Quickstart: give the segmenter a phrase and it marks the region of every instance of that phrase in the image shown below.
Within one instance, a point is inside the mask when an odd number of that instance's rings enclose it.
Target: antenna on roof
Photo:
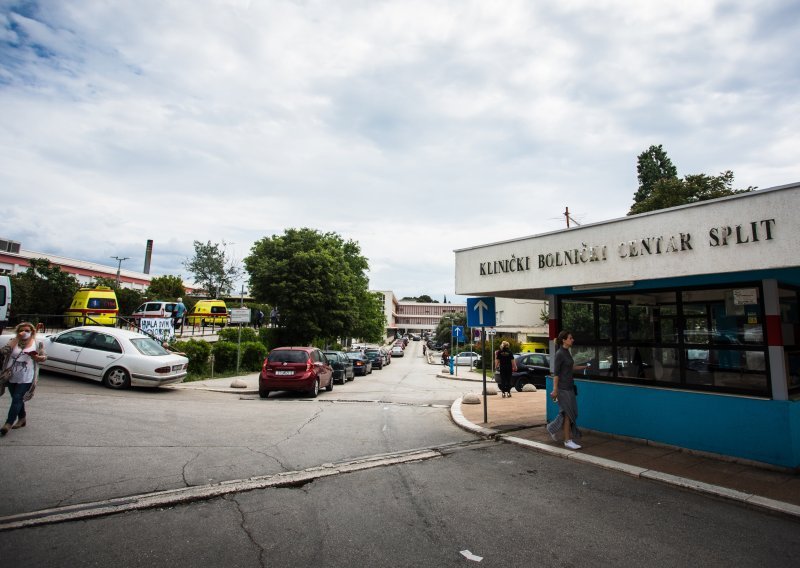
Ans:
[[[566,219],[566,224],[567,228],[570,228],[570,221],[572,221],[576,226],[580,226],[580,222],[579,224],[575,219],[571,217],[568,207],[566,207],[565,210],[564,215]]]

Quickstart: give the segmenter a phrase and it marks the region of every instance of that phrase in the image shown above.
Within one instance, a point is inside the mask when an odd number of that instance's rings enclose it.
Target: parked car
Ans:
[[[391,354],[393,357],[403,357],[404,355],[404,351],[403,347],[399,345],[396,345],[392,347]]]
[[[355,374],[363,375],[366,376],[372,372],[372,362],[367,356],[359,352],[350,352],[346,355],[352,360]]]
[[[454,364],[460,366],[475,366],[477,362],[481,361],[481,355],[475,352],[469,351],[464,351],[454,356]]]
[[[526,353],[515,357],[517,367],[517,371],[513,376],[513,383],[517,391],[521,391],[525,384],[532,384],[538,388],[546,388],[546,377],[550,372],[550,359],[548,354],[542,353]]]
[[[338,382],[344,384],[348,381],[354,380],[355,376],[353,362],[348,358],[346,353],[339,351],[326,351],[324,354],[333,368],[333,378],[334,382]]]
[[[263,364],[259,377],[259,396],[266,399],[271,391],[285,391],[290,390],[307,392],[310,397],[315,398],[322,387],[331,392],[333,388],[333,369],[321,349],[310,347],[279,347],[271,350]]]
[[[109,388],[118,389],[133,386],[156,387],[180,382],[187,376],[189,358],[169,351],[149,336],[129,330],[99,326],[81,326],[58,333],[36,336],[44,345],[47,357],[40,365],[41,369],[99,381]],[[0,341],[0,346],[5,345],[14,335],[2,335]]]
[[[384,358],[384,364],[388,366],[391,362],[391,351],[389,348],[385,347],[381,347],[380,350]]]
[[[382,369],[384,365],[385,361],[383,352],[378,349],[366,349],[366,356],[372,363],[373,368]]]
[[[171,318],[176,304],[175,302],[156,301],[142,303],[133,313],[131,317],[138,323],[139,320],[143,318]]]

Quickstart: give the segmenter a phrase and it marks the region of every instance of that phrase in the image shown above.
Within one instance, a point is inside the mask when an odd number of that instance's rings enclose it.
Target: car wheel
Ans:
[[[325,389],[327,392],[331,392],[332,391],[334,387],[334,383],[332,379],[331,379],[329,383],[325,388]],[[343,383],[345,382],[343,378],[342,384]]]
[[[261,390],[260,388],[259,393],[260,398],[265,399],[269,397],[270,391],[268,390]]]
[[[103,378],[103,384],[107,387],[113,389],[122,389],[130,387],[130,375],[126,370],[120,367],[114,367],[107,372]]]
[[[521,380],[518,380],[515,386],[515,388],[518,392],[522,392],[526,382],[524,379],[519,379]]]
[[[318,396],[320,389],[320,385],[319,378],[315,378],[314,383],[312,388],[309,392],[309,396],[312,398],[316,398]]]

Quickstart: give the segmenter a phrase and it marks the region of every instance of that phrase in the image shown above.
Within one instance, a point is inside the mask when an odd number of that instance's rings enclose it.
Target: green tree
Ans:
[[[651,147],[639,156],[637,169],[640,186],[634,195],[634,202],[627,215],[631,215],[752,191],[756,189],[753,185],[745,189],[733,189],[734,173],[729,170],[715,176],[700,174],[688,175],[682,178],[677,177],[677,171],[661,145]]]
[[[31,314],[46,315],[62,314],[70,305],[74,295],[80,287],[79,283],[75,277],[62,271],[58,266],[51,264],[48,259],[29,259],[29,267],[24,272],[11,277],[13,291],[13,310],[15,315]]]
[[[186,288],[180,276],[166,275],[153,277],[146,291],[147,297],[152,300],[174,300],[185,295]]]
[[[466,326],[466,312],[444,313],[434,333],[435,341],[450,343],[452,338],[452,326],[459,326],[457,325]],[[465,332],[467,331],[465,326]]]
[[[361,327],[371,311],[368,306],[364,309],[363,302],[368,296],[367,259],[360,254],[360,247],[354,241],[344,241],[337,233],[323,233],[307,228],[285,230],[284,234],[264,238],[254,244],[249,255],[244,261],[249,277],[250,290],[256,299],[277,307],[280,313],[281,342],[305,345],[316,339],[332,339],[353,336]]]
[[[361,295],[357,303],[358,312],[351,336],[359,338],[364,341],[373,343],[381,341],[384,337],[386,326],[386,318],[383,309],[383,295],[379,293],[367,291]]]
[[[677,180],[677,170],[661,145],[651,145],[647,150],[639,155],[637,161],[637,173],[639,184],[638,189],[634,196],[634,207],[638,204],[648,199],[651,195],[657,183],[663,180]]]
[[[141,291],[125,287],[115,290],[118,302],[120,316],[125,317],[131,315],[137,307],[141,305],[144,299],[144,295]]]
[[[241,270],[226,253],[224,248],[226,244],[223,240],[222,244],[209,242],[205,243],[194,241],[195,256],[185,261],[184,265],[188,271],[194,275],[196,281],[206,292],[211,298],[219,298],[220,294],[230,293],[234,282],[241,274]]]

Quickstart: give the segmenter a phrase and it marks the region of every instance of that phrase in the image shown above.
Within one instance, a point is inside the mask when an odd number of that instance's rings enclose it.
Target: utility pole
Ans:
[[[125,260],[127,260],[131,257],[124,257],[112,256],[109,258],[116,259],[118,262],[118,269],[116,275],[116,286],[118,290],[120,287],[120,278],[121,262]]]

